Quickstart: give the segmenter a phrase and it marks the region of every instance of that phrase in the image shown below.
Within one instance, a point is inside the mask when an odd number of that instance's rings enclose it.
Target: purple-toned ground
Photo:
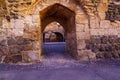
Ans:
[[[114,61],[108,60],[110,61],[91,62],[85,62],[69,61],[60,60],[54,61],[55,60],[51,60],[47,61],[43,61],[43,62],[31,65],[14,65],[0,64],[0,80],[120,80],[120,61]]]
[[[42,62],[33,64],[25,65],[26,64],[18,65],[20,64],[15,65],[11,64],[0,64],[0,80],[120,80],[120,61],[118,60],[107,60],[103,61],[89,62],[91,61],[85,62],[80,62],[73,59],[65,54],[59,54],[58,55],[59,51],[63,51],[61,50],[59,50],[58,53],[54,52],[56,53],[50,52],[52,53],[48,55],[48,54],[45,55]],[[56,44],[56,47],[55,45],[53,46],[58,48]],[[47,45],[49,48],[48,44]],[[51,50],[53,49],[48,49]],[[47,54],[47,49],[46,52]],[[51,47],[53,47],[52,45]]]

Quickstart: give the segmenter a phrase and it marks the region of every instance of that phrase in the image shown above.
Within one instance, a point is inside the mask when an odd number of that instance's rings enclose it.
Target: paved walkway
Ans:
[[[47,61],[43,61],[43,62],[31,65],[14,65],[0,64],[0,80],[120,80],[120,61],[110,61],[94,62],[84,62],[68,61],[61,60],[53,61],[55,60],[51,60]]]
[[[51,52],[51,54],[47,54],[44,58],[42,62],[40,63],[25,65],[26,64],[21,65],[17,64],[17,65],[0,64],[0,80],[120,80],[120,61],[118,60],[115,61],[113,60],[100,61],[94,62],[82,62],[76,61],[71,58],[65,54],[66,55],[65,57],[63,56],[64,54],[58,54]],[[52,55],[51,57],[47,55]],[[62,51],[61,49],[60,51]]]

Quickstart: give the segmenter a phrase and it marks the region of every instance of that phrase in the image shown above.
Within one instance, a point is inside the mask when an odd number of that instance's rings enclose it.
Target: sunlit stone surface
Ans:
[[[46,29],[46,33],[48,33],[47,38],[50,34],[48,32],[51,28],[53,32],[59,32],[62,36],[64,40],[62,40],[66,42],[66,53],[74,58],[74,59],[87,61],[92,60],[115,59],[120,59],[120,15],[119,0],[1,0],[0,3],[0,62],[3,63],[30,63],[39,62],[43,60],[42,55],[45,52],[43,48],[44,41],[43,36]],[[58,39],[55,35],[55,33],[52,33],[52,41],[59,41],[60,37]],[[48,27],[50,23],[52,27]],[[58,26],[61,26],[58,30]],[[56,26],[57,24],[57,27],[53,27]]]

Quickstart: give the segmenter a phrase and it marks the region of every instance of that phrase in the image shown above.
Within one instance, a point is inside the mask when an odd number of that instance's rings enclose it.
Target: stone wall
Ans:
[[[102,59],[100,60],[105,59],[119,59],[120,57],[120,37],[116,36],[106,36],[102,35],[104,36],[98,35],[96,36],[91,36],[90,40],[86,40],[86,48],[90,50],[92,50],[92,53],[93,51],[96,55],[96,58],[98,59]]]
[[[43,31],[46,26],[49,22],[51,19],[51,22],[55,20],[60,23],[65,29],[65,37],[67,38],[66,43],[67,41],[67,49],[70,54],[80,60],[87,60],[108,59],[118,59],[120,56],[120,50],[119,52],[120,46],[119,47],[120,41],[120,23],[119,19],[113,19],[115,20],[111,22],[111,18],[110,17],[106,19],[107,15],[106,14],[107,10],[109,13],[109,3],[111,3],[115,0],[19,0],[3,0],[5,1],[0,1],[0,6],[1,10],[0,11],[0,62],[10,63],[27,62],[34,62],[42,60],[41,56],[43,43]],[[48,13],[51,13],[52,17],[53,18],[49,17],[49,20],[47,20],[43,17],[49,16]],[[53,8],[56,3],[60,5],[59,9]],[[56,11],[59,10],[60,11],[54,15],[57,17],[53,17],[53,13]],[[43,24],[42,20],[46,20],[46,21],[43,26]],[[112,14],[111,12],[109,15]],[[41,14],[44,13],[46,14]]]
[[[106,51],[106,53],[105,53],[105,51],[103,52],[98,50],[95,45],[106,47],[108,48],[108,45],[112,45],[113,44],[119,45],[119,41],[117,42],[117,44],[116,43],[109,43],[109,44],[105,44],[103,45],[103,43],[99,43],[99,40],[98,43],[96,43],[97,42],[97,39],[96,38],[100,38],[101,39],[102,37],[104,37],[104,36],[107,37],[108,40],[112,40],[113,37],[116,36],[116,38],[114,38],[118,40],[120,36],[120,27],[119,24],[120,22],[119,21],[117,21],[118,19],[114,20],[114,22],[111,22],[111,20],[110,19],[106,20],[106,12],[108,9],[109,2],[112,2],[112,1],[105,0],[103,1],[103,0],[100,0],[98,3],[97,2],[93,2],[92,1],[90,2],[89,0],[88,2],[86,3],[86,7],[83,6],[83,9],[86,9],[84,11],[87,12],[87,15],[86,16],[84,12],[80,11],[81,13],[79,13],[77,12],[77,14],[76,14],[76,19],[77,21],[76,21],[76,27],[77,29],[76,29],[76,34],[77,34],[77,48],[78,50],[77,51],[78,51],[78,59],[80,59],[80,60],[98,60],[99,59],[98,56],[100,52],[100,55],[105,56],[104,58],[101,59],[106,59],[106,56],[105,55],[107,55],[107,56],[112,53],[113,56],[110,57],[112,59],[112,58],[114,55],[117,55],[117,54],[119,51],[115,50],[115,51]],[[96,40],[96,42],[92,42],[93,43],[93,47],[92,44],[89,44],[89,43],[91,43],[91,39],[95,39]],[[88,48],[86,46],[88,46],[88,44],[91,45],[91,48]],[[91,49],[91,48],[94,48],[94,50],[96,49],[96,51],[98,50],[98,52],[93,51],[93,49]],[[81,4],[81,2],[79,1],[79,4]],[[89,41],[89,43],[85,41]],[[117,49],[120,49],[119,47]],[[85,5],[84,3],[83,5]],[[97,6],[95,6],[97,4]],[[109,36],[111,37],[109,38]],[[104,53],[106,54],[104,55]],[[104,46],[107,45],[107,46]],[[110,52],[112,52],[110,53]],[[89,5],[88,4],[89,4]],[[92,11],[93,11],[93,12]],[[106,41],[107,42],[107,41]]]
[[[11,19],[11,21],[9,22],[5,19],[2,20],[2,24],[0,30],[1,31],[0,34],[1,34],[0,37],[0,55],[1,59],[0,62],[11,63],[26,62],[24,63],[29,62],[33,62],[40,61],[40,41],[39,36],[40,38],[39,33],[40,35],[39,31],[38,22],[36,21],[39,21],[35,19],[35,15],[33,19],[33,16],[26,16],[26,18],[16,19],[17,20]],[[37,16],[38,18],[40,17],[38,16]]]

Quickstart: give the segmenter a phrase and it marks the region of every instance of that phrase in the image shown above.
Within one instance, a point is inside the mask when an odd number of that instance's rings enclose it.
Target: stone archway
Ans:
[[[43,35],[43,42],[64,42],[65,40],[64,36],[59,32],[55,32],[49,31],[48,32],[44,32]],[[52,39],[53,38],[55,39]]]
[[[57,42],[64,42],[65,40],[64,36],[59,32],[54,32],[56,36]]]
[[[56,3],[56,4],[49,6],[40,12],[40,16],[41,22],[40,21],[41,25],[40,23],[41,27],[40,25],[41,31],[41,48],[42,50],[43,42],[42,40],[43,36],[43,32],[46,26],[52,22],[56,21],[56,22],[60,23],[63,27],[65,31],[66,45],[67,53],[68,53],[74,57],[77,57],[77,46],[76,37],[76,33],[75,18],[75,13],[71,10],[64,6],[60,4]]]

